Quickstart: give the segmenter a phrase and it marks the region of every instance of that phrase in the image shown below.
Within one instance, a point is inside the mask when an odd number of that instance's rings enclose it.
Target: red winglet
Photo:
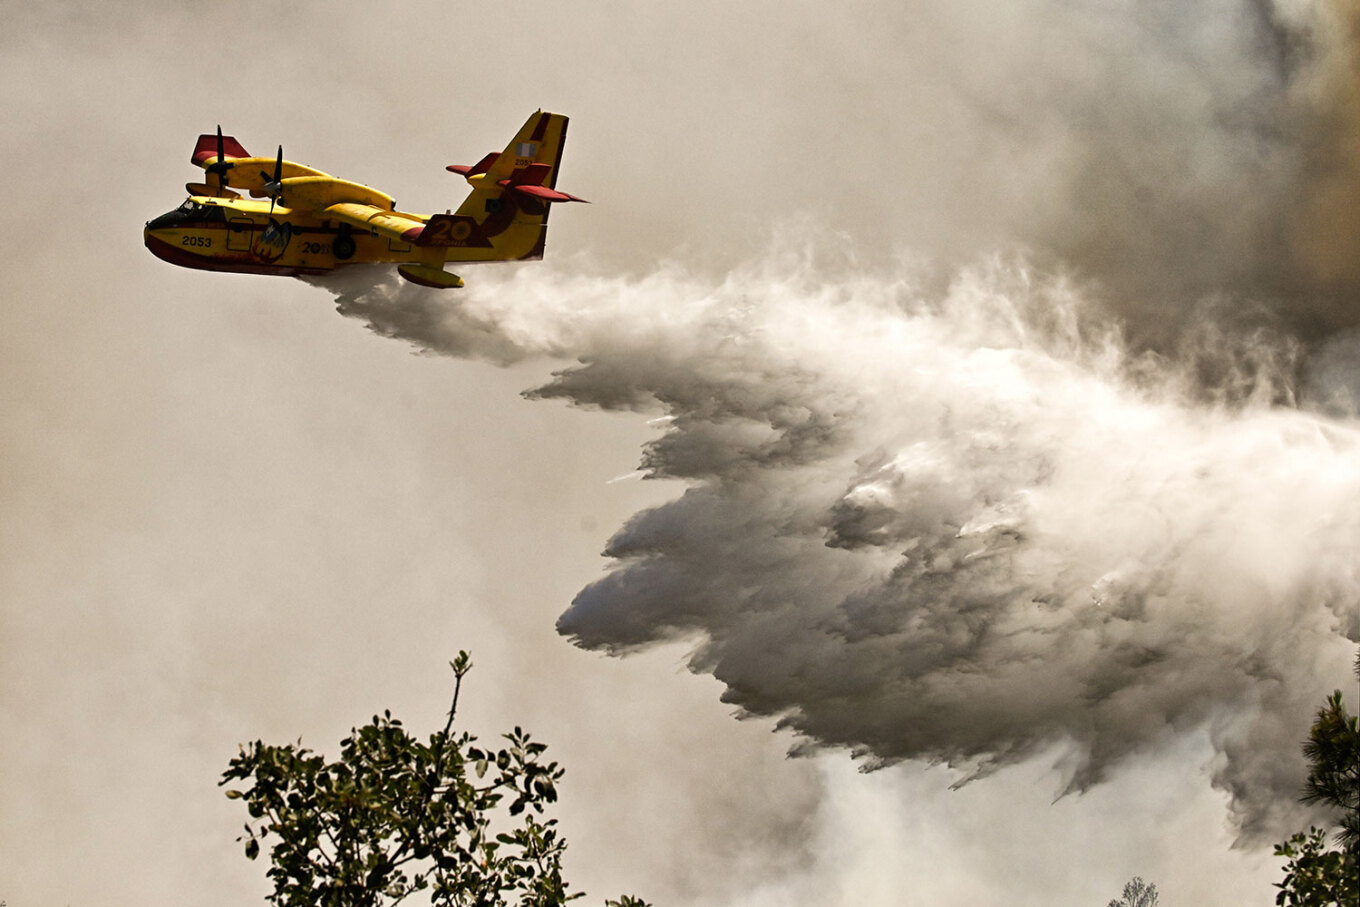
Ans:
[[[191,161],[196,166],[203,166],[204,162],[217,156],[217,134],[203,134],[198,137]],[[233,136],[222,136],[224,158],[245,158],[251,156]]]
[[[487,172],[499,157],[499,152],[490,152],[480,161],[475,165],[449,165],[445,168],[450,172],[454,172],[468,177]]]
[[[534,185],[508,185],[509,190],[535,197],[542,200],[552,202],[577,202],[588,203],[588,201],[582,198],[542,186]]]

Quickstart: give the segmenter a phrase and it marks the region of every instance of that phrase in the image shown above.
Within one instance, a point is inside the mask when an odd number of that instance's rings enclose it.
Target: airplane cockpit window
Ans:
[[[227,215],[222,207],[215,205],[205,205],[188,199],[176,209],[160,216],[149,222],[148,226],[154,229],[195,224],[208,224],[225,223]]]

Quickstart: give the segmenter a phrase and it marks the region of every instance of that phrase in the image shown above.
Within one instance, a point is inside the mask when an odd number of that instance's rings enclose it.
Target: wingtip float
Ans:
[[[143,242],[155,256],[176,265],[195,269],[292,276],[323,274],[347,264],[393,262],[404,279],[431,288],[463,287],[462,278],[444,270],[445,263],[533,260],[543,257],[550,204],[585,200],[555,188],[569,118],[539,110],[531,116],[502,153],[491,152],[475,165],[450,165],[447,170],[464,176],[473,189],[456,212],[428,215],[398,211],[393,198],[379,191],[285,159],[281,146],[274,157],[252,157],[236,139],[221,132],[199,136],[190,160],[205,171],[205,181],[185,184],[189,197],[181,206],[146,223]]]

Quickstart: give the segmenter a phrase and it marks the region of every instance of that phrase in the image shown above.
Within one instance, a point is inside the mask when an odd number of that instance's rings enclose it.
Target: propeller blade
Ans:
[[[272,186],[272,192],[270,212],[270,217],[272,217],[275,205],[281,193],[282,187],[282,165],[283,161],[281,144],[278,148]]]
[[[263,171],[259,171],[261,177],[264,182],[264,194],[269,195],[273,200],[277,200],[282,191],[282,167],[283,161],[281,144],[278,149],[273,177]],[[273,208],[273,201],[271,201],[271,215]]]
[[[223,134],[219,123],[216,130],[216,159],[212,164],[205,168],[208,174],[216,176],[219,189],[228,186],[227,173],[235,164],[225,160],[225,154]]]

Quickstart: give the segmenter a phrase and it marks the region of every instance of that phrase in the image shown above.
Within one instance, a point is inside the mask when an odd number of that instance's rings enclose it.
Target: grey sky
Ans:
[[[762,327],[807,339],[772,306],[771,240],[852,250],[871,282],[910,277],[914,299],[947,300],[940,287],[996,249],[1027,248],[1097,284],[1079,305],[1126,316],[1137,339],[1166,348],[1217,310],[1200,300],[1220,290],[1316,347],[1314,381],[1341,414],[1301,444],[1342,489],[1354,489],[1346,298],[1348,167],[1302,154],[1300,136],[1349,136],[1334,112],[1349,90],[1349,57],[1327,40],[1349,3],[1211,4],[951,3],[621,3],[240,5],[0,3],[0,158],[6,168],[0,349],[4,410],[0,458],[0,897],[10,904],[244,903],[265,895],[264,864],[248,864],[232,841],[242,818],[214,785],[238,741],[296,739],[328,753],[350,725],[385,707],[419,728],[438,722],[456,649],[475,653],[463,723],[486,736],[522,723],[568,768],[561,811],[572,881],[595,901],[628,890],[665,904],[932,903],[1102,904],[1139,873],[1175,903],[1267,903],[1277,862],[1259,845],[1236,850],[1226,795],[1210,786],[1243,728],[1265,729],[1287,765],[1294,725],[1256,721],[1344,684],[1356,619],[1354,580],[1331,572],[1334,624],[1312,610],[1287,692],[1261,709],[1256,686],[1213,661],[1236,644],[1223,617],[1170,624],[1204,633],[1206,657],[1172,664],[1229,681],[1169,712],[1182,723],[1135,734],[1089,792],[1052,801],[1082,767],[1080,752],[1047,735],[1017,763],[952,793],[957,774],[913,762],[861,776],[841,749],[795,761],[769,718],[734,721],[721,684],[685,669],[702,633],[617,659],[571,646],[554,623],[607,566],[599,552],[635,512],[677,498],[681,482],[610,481],[637,469],[645,443],[671,438],[670,465],[744,447],[646,422],[665,411],[601,412],[638,376],[669,392],[705,379],[727,406],[748,388],[812,407],[825,387],[786,370],[750,378],[778,358],[706,354],[714,320],[676,328],[673,345],[636,341],[698,286],[718,305],[766,307]],[[444,166],[497,149],[536,106],[573,117],[560,186],[595,202],[558,211],[542,266],[467,268],[464,303],[516,349],[514,366],[425,355],[362,329],[372,308],[337,315],[333,293],[295,281],[179,271],[141,248],[141,222],[179,203],[194,138],[218,124],[244,142],[383,189],[411,210],[443,210],[463,194]],[[1219,481],[1176,498],[1219,541],[1220,511],[1246,499],[1284,508],[1303,479],[1269,451],[1277,422],[1212,417],[1171,403],[1153,420],[1175,452],[1196,449]],[[912,443],[907,413],[882,409],[898,373],[884,368],[863,383],[868,421],[852,437],[884,446],[884,462],[817,477],[860,505],[877,468]],[[966,329],[959,313],[942,319],[936,379],[993,348],[1023,349],[1039,390],[1077,357]],[[1325,544],[1291,546],[1264,532],[1260,549],[1292,558],[1286,578],[1343,562],[1355,528],[1342,518]],[[699,664],[768,677],[809,664],[754,646],[703,650]],[[1005,438],[1086,468],[1061,410],[1036,404],[1036,422],[1062,441]],[[1071,402],[1135,418],[1120,382],[1092,380]],[[880,564],[896,558],[904,471],[884,472],[888,513]],[[572,405],[520,396],[588,353],[597,369],[557,382]],[[756,640],[739,609],[688,625],[730,641]],[[1165,583],[1200,591],[1196,560],[1171,559]],[[980,390],[960,420],[976,434],[995,401]],[[610,320],[610,279],[644,308]],[[952,457],[978,455],[968,433],[935,438]],[[1147,690],[1162,703],[1186,692],[1161,675]],[[797,473],[769,487],[801,503]],[[670,413],[704,427],[689,397]],[[784,687],[769,711],[806,703]],[[977,480],[918,464],[918,477]],[[929,386],[919,407],[957,401]]]

